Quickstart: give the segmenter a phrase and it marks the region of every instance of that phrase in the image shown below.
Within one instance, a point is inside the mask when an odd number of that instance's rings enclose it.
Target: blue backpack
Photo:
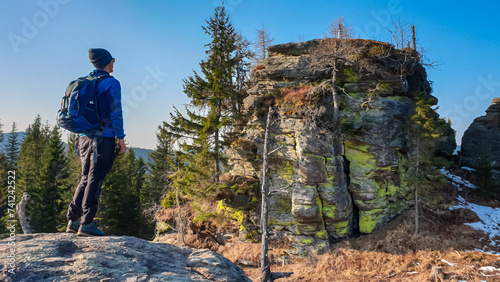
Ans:
[[[58,112],[57,119],[57,125],[62,128],[74,133],[94,134],[98,134],[103,131],[103,124],[98,110],[97,87],[98,83],[104,79],[110,77],[109,74],[96,77],[90,75],[88,76],[79,78],[71,82],[66,89],[64,96],[61,103],[61,108]]]

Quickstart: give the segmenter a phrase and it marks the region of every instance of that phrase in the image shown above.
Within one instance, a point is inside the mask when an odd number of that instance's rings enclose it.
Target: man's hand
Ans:
[[[125,153],[127,149],[127,147],[126,147],[124,139],[120,139],[118,140],[118,144],[120,151],[120,153]]]

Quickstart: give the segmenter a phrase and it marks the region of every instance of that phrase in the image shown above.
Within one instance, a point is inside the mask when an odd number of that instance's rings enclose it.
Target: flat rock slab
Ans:
[[[15,235],[15,246],[9,245],[9,239],[0,240],[0,281],[7,281],[174,281],[250,281],[241,269],[219,254],[207,249],[194,249],[174,246],[169,244],[151,242],[138,238],[127,236],[81,237],[74,234],[58,233],[40,233],[28,235]],[[11,248],[15,248],[15,274],[9,273]]]

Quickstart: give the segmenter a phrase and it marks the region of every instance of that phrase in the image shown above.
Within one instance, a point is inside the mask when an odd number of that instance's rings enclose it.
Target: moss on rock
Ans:
[[[359,228],[361,233],[366,233],[364,234],[370,233],[379,225],[382,223],[384,216],[384,210],[382,209],[373,209],[375,210],[364,211],[360,211]]]

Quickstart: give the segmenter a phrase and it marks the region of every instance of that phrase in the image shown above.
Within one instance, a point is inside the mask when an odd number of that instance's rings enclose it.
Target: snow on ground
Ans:
[[[464,186],[470,188],[475,189],[478,187],[468,181],[464,180],[460,177],[451,173],[451,172],[443,167],[443,168],[440,169],[440,173],[444,175],[448,178],[448,180],[453,186],[458,187],[461,192],[461,187]]]
[[[466,170],[468,171],[471,172],[477,171],[475,169],[468,167],[464,166],[460,168]]]
[[[461,196],[456,197],[458,201],[458,205],[450,208],[450,210],[461,209],[468,209],[476,213],[480,220],[479,222],[471,223],[466,223],[464,224],[472,227],[476,230],[482,231],[489,236],[490,246],[495,247],[500,246],[500,208],[495,208],[469,203]],[[479,251],[485,251],[484,249]]]

